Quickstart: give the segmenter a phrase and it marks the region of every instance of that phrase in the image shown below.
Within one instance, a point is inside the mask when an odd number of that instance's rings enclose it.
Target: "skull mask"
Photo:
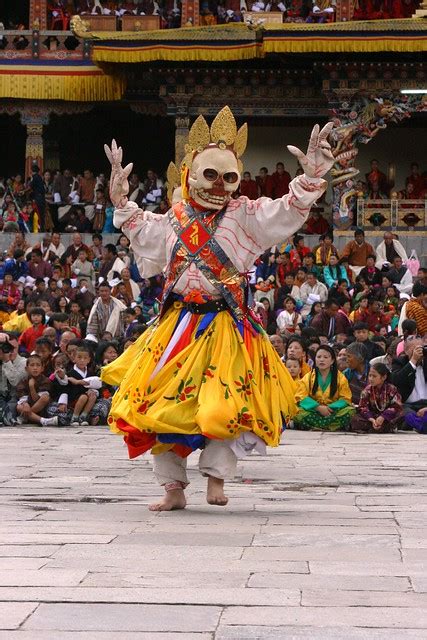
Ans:
[[[222,150],[215,146],[207,148],[198,154],[194,158],[188,179],[190,196],[200,205],[207,209],[220,210],[228,203],[232,195],[238,188],[241,178],[236,157],[232,151],[226,149]]]

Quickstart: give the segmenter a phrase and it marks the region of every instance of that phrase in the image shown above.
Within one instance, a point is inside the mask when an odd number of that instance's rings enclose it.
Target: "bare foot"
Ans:
[[[224,480],[209,476],[208,480],[207,493],[207,500],[208,504],[220,506],[225,506],[228,502],[228,497],[224,493]]]
[[[148,506],[150,511],[166,511],[182,509],[186,508],[186,500],[184,492],[182,489],[175,489],[166,492],[164,497],[162,501],[158,503],[154,503]]]

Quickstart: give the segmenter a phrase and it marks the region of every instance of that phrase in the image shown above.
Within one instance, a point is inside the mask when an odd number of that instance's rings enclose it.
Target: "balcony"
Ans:
[[[55,31],[49,30],[43,31],[17,30],[7,30],[1,31],[0,40],[0,59],[13,60],[75,60],[84,59],[89,57],[89,45],[78,38],[70,31]]]

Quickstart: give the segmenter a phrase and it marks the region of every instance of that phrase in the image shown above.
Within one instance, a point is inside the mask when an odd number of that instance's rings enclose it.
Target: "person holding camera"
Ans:
[[[394,359],[392,365],[392,374],[391,381],[399,390],[402,396],[405,422],[408,426],[422,433],[427,433],[427,336],[423,338],[413,335],[409,335],[405,341],[404,354]]]
[[[19,383],[27,377],[26,368],[26,359],[18,354],[18,342],[16,336],[10,336],[2,332],[0,335],[0,424],[10,426],[16,423],[16,409],[17,395],[16,388]]]

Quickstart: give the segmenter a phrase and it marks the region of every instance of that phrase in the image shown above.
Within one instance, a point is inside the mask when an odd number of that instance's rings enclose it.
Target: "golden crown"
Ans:
[[[232,151],[238,159],[241,157],[246,149],[248,132],[246,123],[237,129],[236,121],[229,107],[225,106],[217,115],[213,121],[210,128],[203,116],[198,116],[191,128],[189,134],[188,142],[185,146],[186,155],[183,161],[183,165],[190,168],[195,155],[201,152],[210,145],[214,144],[220,149],[227,149]]]

